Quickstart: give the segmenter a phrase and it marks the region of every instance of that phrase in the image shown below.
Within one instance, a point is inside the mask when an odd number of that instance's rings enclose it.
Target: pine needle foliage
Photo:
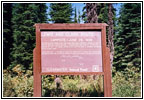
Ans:
[[[26,3],[15,3],[17,4],[13,4],[12,15],[13,16],[12,19],[13,38],[14,42],[13,41],[13,46],[11,54],[12,58],[12,63],[10,67],[12,67],[18,64],[19,64],[23,65],[26,69],[28,68],[32,68],[33,56],[33,50],[35,46],[35,30],[33,26],[36,23],[41,23],[46,22],[46,11],[47,7],[46,4],[42,4]]]
[[[49,13],[50,17],[50,21],[52,21],[54,23],[71,23],[72,22],[72,18],[73,12],[72,4],[68,3],[51,3],[50,6],[50,12]]]
[[[119,26],[118,30],[119,30],[115,37],[115,49],[114,66],[116,67],[116,71],[122,70],[126,68],[128,68],[133,66],[140,69],[141,67],[141,4],[139,3],[126,3],[124,4],[123,4],[120,12],[119,23],[118,27]]]

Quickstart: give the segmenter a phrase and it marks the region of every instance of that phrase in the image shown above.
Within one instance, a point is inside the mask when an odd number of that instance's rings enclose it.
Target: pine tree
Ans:
[[[82,12],[82,20],[85,22],[83,23],[87,23],[87,15],[86,8],[86,4],[84,2],[85,5],[82,10],[83,14]]]
[[[44,4],[32,4],[24,3],[21,3],[17,4],[13,4],[13,16],[12,20],[13,26],[13,37],[14,41],[13,45],[12,54],[11,52],[13,62],[11,67],[15,66],[16,64],[20,64],[24,66],[26,68],[32,68],[33,50],[35,46],[35,30],[33,26],[36,23],[45,22],[46,20],[46,15],[45,17],[46,11],[46,5]]]
[[[46,12],[46,11],[48,8],[45,3],[39,3],[34,5],[38,6],[37,12],[38,20],[39,23],[46,23],[47,22],[48,23],[47,15],[48,15]]]
[[[12,4],[10,3],[4,3],[3,6],[3,67],[6,68],[7,68],[8,65],[9,67],[10,61],[10,54],[11,50],[10,50],[12,47],[12,41],[13,43],[12,34],[11,22],[12,14]]]
[[[118,34],[116,35],[115,42],[115,50],[114,63],[115,68],[116,66],[116,71],[120,71],[125,69],[126,68],[134,66],[135,67],[140,69],[141,67],[141,4],[137,3],[126,3],[122,5],[120,13],[119,22],[119,26],[118,30],[119,30]]]
[[[80,10],[78,10],[78,23],[82,22],[81,21],[81,17]]]
[[[77,15],[77,11],[75,6],[74,18],[74,23],[77,23],[78,22]]]
[[[97,9],[98,19],[98,23],[108,23],[108,4],[104,3],[98,3],[97,5]]]
[[[71,12],[73,12],[72,5],[69,3],[51,3],[50,6],[50,10],[49,14],[51,18],[50,21],[52,21],[54,23],[71,23],[72,21],[72,17],[73,13]]]

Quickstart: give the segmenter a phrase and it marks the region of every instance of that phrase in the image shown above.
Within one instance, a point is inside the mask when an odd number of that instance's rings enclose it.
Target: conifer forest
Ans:
[[[142,9],[141,3],[99,3],[80,3],[83,4],[82,10],[76,6],[74,6],[74,3],[3,3],[2,13],[3,23],[2,22],[3,28],[2,38],[3,44],[2,50],[3,52],[3,78],[3,87],[2,91],[3,97],[33,97],[33,50],[35,47],[36,38],[34,24],[37,23],[78,23],[82,24],[87,23],[105,23],[108,25],[106,31],[106,36],[107,46],[110,50],[110,60],[112,79],[112,97],[141,97],[141,87],[142,89],[141,78],[142,74],[141,51],[142,47],[141,46],[141,28],[141,7]],[[60,76],[52,75],[42,75],[42,97],[104,97],[103,76],[101,75],[58,75]],[[56,85],[55,79],[57,76],[60,79],[59,86]]]

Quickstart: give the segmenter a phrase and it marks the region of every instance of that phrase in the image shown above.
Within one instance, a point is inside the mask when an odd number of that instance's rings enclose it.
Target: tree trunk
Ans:
[[[108,46],[110,49],[110,55],[111,67],[112,69],[113,59],[114,53],[114,49],[113,36],[114,31],[113,22],[113,12],[112,11],[113,7],[111,3],[110,3],[108,7],[108,11],[109,9],[108,14],[108,26],[109,24],[108,29]]]
[[[87,19],[88,23],[98,23],[97,9],[97,3],[87,3],[86,6],[87,15]]]

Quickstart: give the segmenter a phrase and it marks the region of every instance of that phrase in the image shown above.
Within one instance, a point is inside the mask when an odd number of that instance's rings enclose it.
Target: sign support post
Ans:
[[[33,53],[33,63],[34,61],[33,65],[34,67],[33,68],[34,82],[33,81],[34,85],[34,90],[33,88],[34,92],[34,95],[32,96],[37,97],[41,97],[42,92],[41,94],[42,89],[41,86],[42,86],[41,83],[41,47],[40,49],[41,45],[40,30],[38,26],[36,26],[36,48],[34,48]]]
[[[106,28],[107,27],[103,26],[102,31],[102,46],[103,50],[102,48],[103,56],[102,54],[103,58],[103,61],[102,59],[103,63],[104,75],[104,96],[107,97],[112,97],[112,88],[111,79],[111,75],[110,60],[110,53],[109,49],[106,45]]]

